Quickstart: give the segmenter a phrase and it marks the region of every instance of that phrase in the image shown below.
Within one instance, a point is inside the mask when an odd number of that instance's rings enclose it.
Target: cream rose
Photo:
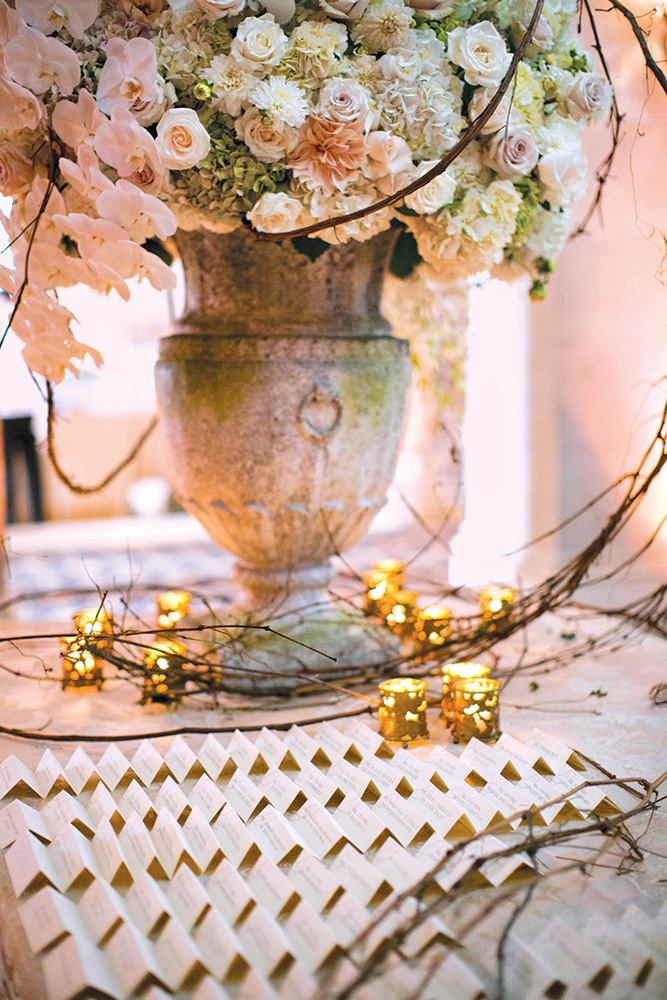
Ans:
[[[370,112],[369,92],[357,82],[339,77],[327,81],[320,91],[316,113],[323,117],[336,121],[350,123],[360,121],[363,126]]]
[[[353,20],[361,17],[369,3],[369,0],[317,0],[320,7],[331,17],[343,20]]]
[[[559,207],[568,205],[584,194],[589,180],[589,173],[586,159],[576,151],[570,150],[561,150],[548,153],[542,156],[538,165],[538,171],[539,177],[546,190],[545,197],[553,207]]]
[[[370,162],[367,169],[371,178],[406,171],[412,169],[412,152],[408,144],[403,138],[384,131],[375,131],[368,134],[367,139],[368,154]]]
[[[447,16],[453,8],[453,3],[449,0],[411,0],[410,5],[414,10],[421,11],[427,11],[430,19],[435,20],[440,20]]]
[[[600,118],[608,111],[611,99],[611,89],[608,83],[596,73],[579,73],[575,79],[572,85],[565,95],[565,106],[570,116],[578,121],[583,119]]]
[[[273,193],[265,192],[247,214],[248,219],[256,230],[272,233],[281,232],[287,232],[295,228],[298,217],[301,211],[301,205],[299,201],[283,192]]]
[[[462,27],[456,28],[449,33],[447,55],[452,62],[463,68],[466,82],[476,86],[497,87],[508,69],[511,59],[504,40],[495,27],[489,21],[482,21],[468,28]]]
[[[278,128],[269,120],[263,116],[257,108],[251,108],[246,111],[241,118],[236,121],[235,126],[237,134],[257,158],[265,162],[276,162],[282,159],[297,146],[298,134],[297,129],[284,125]]]
[[[231,55],[242,67],[252,72],[263,71],[278,64],[287,50],[287,38],[271,14],[266,14],[261,17],[247,17],[240,25],[231,45]]]
[[[513,107],[511,93],[505,93],[498,106],[481,130],[481,134],[487,134],[494,133],[512,123],[516,114]],[[469,105],[468,112],[471,121],[475,121],[483,112],[495,94],[495,88],[484,88],[475,91]]]
[[[156,143],[162,164],[169,169],[187,169],[199,163],[210,151],[210,138],[194,110],[185,108],[172,108],[165,113],[158,124]]]
[[[222,17],[231,16],[238,14],[242,11],[245,6],[245,0],[197,0],[197,5],[209,20],[216,20]]]
[[[502,177],[510,180],[514,180],[531,173],[537,163],[538,157],[538,151],[536,143],[529,133],[522,130],[502,129],[490,142],[485,152],[484,163],[493,169]]]
[[[453,200],[456,188],[456,183],[446,169],[444,172],[411,194],[405,197],[406,206],[420,215],[431,215]],[[437,159],[421,162],[419,169],[418,176],[422,176],[438,163]]]

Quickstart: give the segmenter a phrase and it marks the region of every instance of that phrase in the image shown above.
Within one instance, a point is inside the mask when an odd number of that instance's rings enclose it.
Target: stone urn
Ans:
[[[156,378],[172,476],[180,503],[200,521],[214,540],[238,557],[234,573],[240,589],[229,620],[239,623],[244,641],[221,651],[226,686],[233,691],[284,692],[303,686],[307,677],[330,679],[358,674],[366,667],[389,662],[397,652],[391,636],[347,604],[332,600],[326,591],[335,574],[330,558],[358,541],[383,503],[395,469],[411,368],[407,342],[394,337],[379,310],[383,278],[394,237],[390,231],[365,242],[330,247],[313,262],[290,245],[262,242],[246,229],[223,235],[202,231],[177,233],[177,244],[186,276],[186,307],[174,333],[161,341]],[[243,626],[269,623],[286,638]]]

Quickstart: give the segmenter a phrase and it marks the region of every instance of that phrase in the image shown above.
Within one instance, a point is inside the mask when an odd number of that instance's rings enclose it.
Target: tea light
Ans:
[[[489,620],[498,620],[509,616],[515,601],[515,592],[510,588],[503,588],[496,586],[492,586],[483,591],[480,595],[480,599],[479,604],[481,613],[487,624]]]
[[[489,678],[460,679],[453,685],[453,706],[452,735],[455,743],[467,742],[473,737],[485,742],[494,741],[499,737],[499,701],[500,681]]]
[[[379,709],[379,718],[380,734],[387,740],[406,744],[428,739],[428,733],[426,713],[427,707],[426,691],[427,681],[411,678],[396,678],[382,682],[379,686],[381,705]]]
[[[112,649],[113,643],[113,618],[101,607],[81,610],[73,615],[73,622],[78,634],[82,637],[93,652]]]
[[[431,605],[418,612],[413,635],[418,651],[427,652],[431,647],[443,645],[452,632],[451,621],[452,613],[448,608],[438,605]]]
[[[61,637],[62,677],[62,688],[84,688],[95,687],[98,691],[104,684],[103,668],[103,661],[95,657],[87,639],[81,636]]]
[[[403,590],[398,590],[388,596],[385,606],[385,620],[390,629],[396,634],[408,639],[413,633],[416,619],[416,606],[418,598],[417,593]]]
[[[191,595],[188,592],[177,590],[175,591],[169,591],[157,594],[154,598],[158,609],[158,624],[160,628],[172,628],[190,612]]]
[[[369,571],[362,575],[367,587],[365,606],[366,611],[370,614],[385,616],[388,599],[398,590],[402,587],[405,567],[402,562],[392,559],[387,559],[374,564]]]
[[[145,673],[141,704],[149,702],[168,703],[180,700],[182,696],[185,678],[183,664],[188,654],[186,647],[175,641],[168,639],[158,639],[144,653],[144,663]]]
[[[453,719],[453,688],[456,682],[463,679],[475,679],[484,678],[490,673],[490,667],[483,664],[470,662],[449,663],[442,667],[443,687],[442,710],[442,717],[447,727],[451,727]]]

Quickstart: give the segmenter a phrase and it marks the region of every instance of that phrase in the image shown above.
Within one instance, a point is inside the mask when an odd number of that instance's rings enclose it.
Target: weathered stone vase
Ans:
[[[410,370],[407,342],[394,338],[378,309],[384,273],[394,234],[384,233],[367,242],[333,246],[313,262],[290,246],[258,241],[253,234],[244,229],[225,236],[206,232],[178,233],[177,243],[186,275],[186,308],[174,334],[162,340],[157,371],[158,397],[167,437],[173,479],[181,503],[203,524],[213,539],[238,557],[235,572],[240,590],[233,612],[236,620],[268,622],[303,645],[260,632],[244,633],[244,658],[222,652],[229,689],[283,692],[304,685],[303,676],[338,677],[358,673],[361,666],[386,662],[395,651],[385,631],[372,627],[362,615],[330,599],[325,591],[334,574],[330,558],[359,540],[383,502],[395,468]]]

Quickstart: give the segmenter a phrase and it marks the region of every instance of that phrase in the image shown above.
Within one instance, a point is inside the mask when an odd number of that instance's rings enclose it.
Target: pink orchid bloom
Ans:
[[[80,81],[81,69],[76,53],[57,38],[47,37],[32,27],[21,27],[18,32],[6,45],[4,51],[5,68],[14,81],[37,94],[44,93],[54,86],[64,95],[69,95]]]

